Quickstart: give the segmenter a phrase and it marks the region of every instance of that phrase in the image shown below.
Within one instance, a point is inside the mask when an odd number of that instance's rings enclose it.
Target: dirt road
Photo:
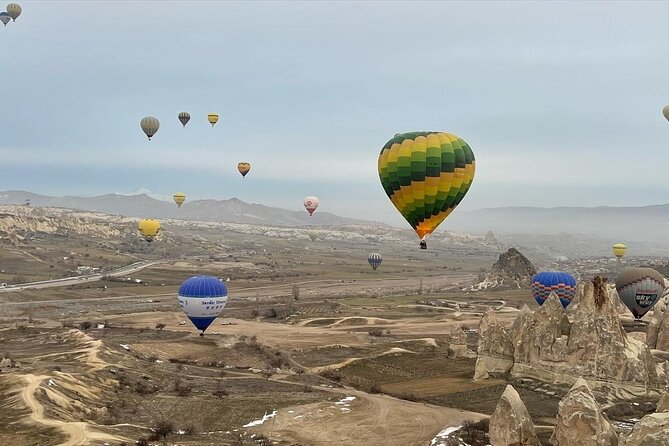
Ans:
[[[21,392],[21,397],[31,411],[30,418],[33,422],[62,430],[69,436],[69,440],[57,446],[79,446],[87,444],[94,440],[107,441],[122,441],[125,439],[104,433],[89,430],[89,424],[85,422],[70,422],[44,418],[44,408],[40,402],[36,399],[35,394],[43,381],[51,377],[44,375],[25,374],[20,377],[27,383]]]

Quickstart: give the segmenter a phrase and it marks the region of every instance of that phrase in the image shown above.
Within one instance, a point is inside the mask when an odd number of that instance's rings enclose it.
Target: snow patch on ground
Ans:
[[[276,409],[270,414],[265,413],[261,419],[255,420],[243,425],[244,428],[259,426],[263,424],[268,420],[272,418],[277,415],[277,411]]]
[[[447,443],[447,441],[451,435],[460,429],[460,425],[455,427],[448,427],[443,430],[436,435],[430,442],[430,446],[445,446],[452,443]]]

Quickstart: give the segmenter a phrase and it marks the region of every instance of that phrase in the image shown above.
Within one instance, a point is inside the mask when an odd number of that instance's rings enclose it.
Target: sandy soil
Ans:
[[[384,395],[372,395],[352,390],[344,390],[338,402],[325,402],[282,409],[275,416],[257,429],[272,438],[297,442],[302,445],[337,445],[397,446],[426,445],[444,427],[461,425],[464,420],[480,420],[484,415],[459,410],[400,400]]]

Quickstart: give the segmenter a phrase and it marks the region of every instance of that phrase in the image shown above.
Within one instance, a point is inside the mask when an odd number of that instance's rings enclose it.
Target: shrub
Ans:
[[[155,329],[161,331],[166,327],[166,324],[162,323],[158,323],[155,325]]]
[[[376,327],[372,328],[371,327],[368,331],[369,336],[380,337],[384,336],[384,332],[383,329]]]
[[[169,435],[175,430],[175,426],[172,421],[163,419],[158,421],[153,428],[154,433],[158,434],[161,439],[166,440]]]
[[[340,372],[330,369],[326,369],[320,373],[320,376],[326,379],[337,382],[341,382],[341,381],[343,377]]]
[[[83,331],[86,331],[90,329],[92,325],[93,324],[89,321],[84,321],[79,324],[79,328]]]

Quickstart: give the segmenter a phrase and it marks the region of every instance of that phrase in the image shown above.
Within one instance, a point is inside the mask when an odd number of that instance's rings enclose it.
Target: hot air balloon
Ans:
[[[394,205],[416,232],[421,241],[421,249],[427,249],[425,237],[433,232],[449,215],[461,201],[471,186],[475,171],[475,160],[473,152],[467,143],[457,136],[441,132],[414,132],[398,134],[388,141],[382,149],[378,159],[378,173],[384,190]]]
[[[669,105],[668,105],[663,108],[663,114],[666,119],[669,120]]]
[[[11,18],[7,12],[0,12],[0,20],[3,24],[5,26],[10,22]]]
[[[195,276],[188,279],[181,284],[178,293],[178,298],[179,304],[184,312],[198,330],[201,330],[200,336],[203,336],[205,331],[210,325],[222,312],[228,300],[226,285],[219,279],[211,276]]]
[[[307,234],[313,243],[319,237],[319,233],[317,231],[313,230],[310,231],[309,230]]]
[[[208,121],[212,126],[212,127],[217,123],[219,119],[219,115],[217,114],[208,114]]]
[[[15,22],[18,17],[19,17],[22,11],[22,10],[21,6],[15,3],[11,3],[7,5],[6,10],[8,14]]]
[[[186,199],[186,195],[182,192],[178,192],[173,195],[173,199],[174,201],[177,205],[180,208],[183,203],[184,203]]]
[[[576,292],[576,280],[571,274],[564,272],[540,272],[533,277],[531,283],[531,289],[532,295],[538,304],[542,305],[549,296],[551,292],[555,292],[559,298],[562,305],[565,309],[570,304],[574,297]]]
[[[159,221],[152,219],[142,219],[138,224],[138,229],[140,233],[145,240],[150,243],[157,235],[160,229],[160,225]]]
[[[655,304],[662,296],[664,291],[664,278],[660,273],[653,269],[649,268],[630,268],[625,270],[616,278],[615,283],[616,289],[621,300],[628,308],[636,319],[640,320]]]
[[[625,245],[621,243],[615,243],[612,248],[614,256],[619,259],[623,257],[625,254],[627,249],[626,245]]]
[[[319,199],[316,197],[312,196],[308,196],[304,198],[304,206],[309,214],[311,216],[312,216],[314,212],[315,212],[319,205]]]
[[[381,265],[382,261],[382,256],[378,253],[371,253],[368,258],[368,263],[372,266],[373,270],[375,270]]]
[[[186,112],[180,112],[178,116],[179,121],[182,123],[182,124],[184,128],[189,121],[190,119],[190,114]]]
[[[245,177],[248,172],[250,171],[251,167],[250,163],[246,162],[239,162],[237,168],[239,169],[238,170],[243,177]]]
[[[140,122],[141,129],[144,131],[149,140],[156,134],[160,126],[160,122],[157,118],[150,116],[142,118]]]

